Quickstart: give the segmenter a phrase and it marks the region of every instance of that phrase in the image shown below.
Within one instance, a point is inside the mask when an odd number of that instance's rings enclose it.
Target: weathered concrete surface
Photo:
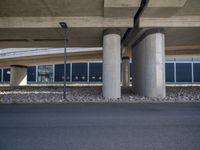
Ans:
[[[11,1],[9,0],[0,1],[0,48],[11,47],[63,47],[63,32],[60,28],[58,23],[61,21],[66,21],[69,27],[68,32],[68,47],[100,47],[103,45],[102,40],[103,35],[102,33],[105,28],[112,27],[120,28],[122,37],[128,27],[133,27],[133,18],[140,5],[141,0],[85,0],[80,2],[79,0],[61,0],[57,2],[50,0],[30,0],[28,4],[27,1],[23,0],[19,2],[16,0]],[[200,0],[150,0],[139,22],[140,27],[165,27],[163,28],[172,27],[183,27],[187,29],[200,26]],[[183,32],[182,37],[188,37],[186,42],[180,38],[178,39],[186,46],[192,46],[195,39],[195,45],[199,45],[200,42],[197,36],[200,35],[195,28],[190,29],[195,33],[191,37],[189,32]],[[170,41],[165,44],[175,46]],[[173,32],[172,40],[177,39]],[[168,37],[166,34],[166,40]]]
[[[121,70],[120,64],[121,62],[121,55],[120,57],[121,48],[120,41],[121,39],[119,34],[109,33],[111,34],[104,35],[103,40],[103,96],[106,98],[120,98],[121,96],[120,78]]]
[[[200,27],[200,16],[175,16],[177,17],[163,18],[152,18],[142,17],[140,20],[140,27],[165,27],[163,28],[172,27]]]
[[[128,57],[122,57],[122,69],[121,67],[122,73],[122,86],[125,87],[129,87],[130,83],[130,58]]]
[[[151,97],[158,97],[162,98],[166,96],[165,81],[165,56],[164,52],[165,46],[165,38],[163,33],[155,33],[148,35],[137,44],[133,49],[133,64],[132,69],[135,70],[131,72],[133,72],[132,78],[133,76],[133,88],[134,92],[140,95]]]
[[[63,56],[64,57],[63,53],[59,54],[49,54],[43,55],[27,56],[12,58],[10,58],[0,59],[0,67],[9,67],[9,66],[14,64],[17,65],[24,65],[28,66],[35,65],[55,64],[65,63],[64,62]],[[67,53],[67,62],[80,62],[97,61],[101,61],[102,59],[102,51],[90,51],[88,52],[75,52]]]
[[[125,87],[129,87],[130,81],[130,62],[132,59],[131,60],[132,56],[132,48],[127,47],[123,47],[122,45],[121,55],[122,59],[121,74],[122,86]]]
[[[12,66],[11,68],[11,72],[10,85],[13,86],[23,86],[27,85],[27,69],[26,67]]]
[[[8,58],[3,59],[2,57],[0,60],[0,67],[11,67],[9,66],[13,64],[20,65],[24,65],[28,66],[35,65],[56,64],[58,64],[63,63],[63,59],[64,55],[62,54],[44,54],[42,55],[28,56]],[[198,46],[174,46],[170,47],[170,46],[165,48],[165,54],[166,58],[173,58],[177,57],[190,58],[199,58],[200,56],[200,46],[196,45]],[[79,62],[98,61],[102,61],[102,55],[103,57],[102,51],[92,51],[88,52],[81,52],[71,53],[67,53],[67,61],[70,62]],[[132,58],[131,50],[126,53],[127,54],[123,54],[123,49],[122,52],[122,57],[125,56]]]

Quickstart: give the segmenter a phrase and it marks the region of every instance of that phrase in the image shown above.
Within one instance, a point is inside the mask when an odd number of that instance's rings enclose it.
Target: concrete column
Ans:
[[[27,85],[27,67],[23,66],[13,66],[15,65],[11,66],[11,75],[10,86],[22,86]]]
[[[133,75],[133,84],[134,92],[140,95],[151,97],[155,97],[162,98],[166,96],[165,81],[165,37],[163,33],[153,30],[149,30],[143,35],[133,48],[133,66],[134,70]]]
[[[129,87],[130,81],[130,66],[129,57],[122,57],[122,86],[125,87]]]
[[[120,43],[121,43],[120,31],[116,29],[108,29],[104,31],[103,42],[103,96],[106,98],[120,98],[121,96],[120,77],[120,69],[121,55],[120,57],[121,51],[121,47]]]

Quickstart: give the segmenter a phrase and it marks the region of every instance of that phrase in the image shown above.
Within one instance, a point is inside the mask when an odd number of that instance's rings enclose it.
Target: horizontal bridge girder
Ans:
[[[76,28],[95,27],[99,28],[114,27],[132,27],[133,25],[133,23],[132,18],[114,18],[94,17],[0,17],[0,28],[60,28],[59,22],[67,22],[69,28]]]
[[[139,23],[140,27],[200,27],[200,16],[175,16],[177,17],[163,18],[150,18],[142,17],[141,16],[140,21]]]

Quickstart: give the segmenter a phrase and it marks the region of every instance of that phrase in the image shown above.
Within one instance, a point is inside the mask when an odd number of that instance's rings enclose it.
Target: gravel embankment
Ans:
[[[122,89],[122,97],[118,99],[106,99],[102,97],[102,94],[101,87],[67,87],[67,99],[65,100],[61,97],[63,96],[62,87],[48,87],[44,86],[46,87],[20,87],[16,88],[6,87],[0,87],[0,103],[4,103],[6,104],[13,103],[11,104],[24,103],[51,103],[74,102],[128,102],[135,103],[154,102],[152,103],[161,102],[200,102],[200,87],[167,87],[167,94],[166,98],[162,99],[154,98],[149,98],[136,95],[132,94],[131,88],[127,89]]]

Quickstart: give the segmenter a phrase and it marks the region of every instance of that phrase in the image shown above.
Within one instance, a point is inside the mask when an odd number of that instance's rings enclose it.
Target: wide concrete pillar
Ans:
[[[120,30],[116,29],[107,29],[104,31],[103,40],[103,87],[102,92],[103,90],[103,96],[106,98],[120,98],[121,96],[120,77],[120,73],[121,53],[121,44]]]
[[[165,81],[165,37],[163,33],[158,30],[148,30],[140,39],[133,48],[133,68],[131,69],[134,69],[133,74],[133,84],[134,92],[140,95],[146,96],[149,97],[155,97],[162,98],[166,96]]]
[[[12,65],[11,68],[11,74],[10,78],[11,76],[10,82],[10,86],[22,86],[27,85],[27,67],[25,66],[18,66]]]
[[[129,63],[130,60],[128,56],[126,57],[122,57],[122,86],[125,87],[129,87],[130,83],[130,61]]]

